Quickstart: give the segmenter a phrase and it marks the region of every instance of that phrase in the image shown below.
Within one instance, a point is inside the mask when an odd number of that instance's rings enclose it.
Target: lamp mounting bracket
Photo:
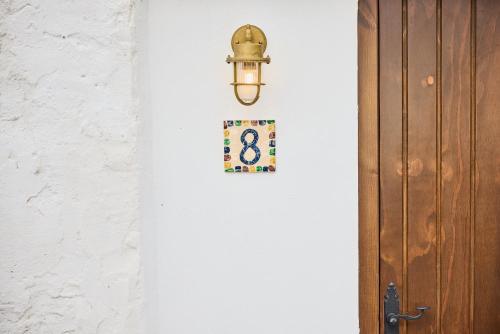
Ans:
[[[261,29],[254,25],[246,24],[237,29],[234,33],[231,40],[231,45],[234,52],[237,44],[243,43],[247,41],[258,44],[261,44],[262,53],[266,50],[267,44],[267,39],[264,33]]]

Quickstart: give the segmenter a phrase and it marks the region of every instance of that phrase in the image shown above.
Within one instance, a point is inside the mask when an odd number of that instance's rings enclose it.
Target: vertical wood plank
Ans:
[[[402,205],[403,201],[402,190],[402,58],[402,0],[387,0],[380,2],[379,7],[380,24],[379,22],[380,70],[379,92],[380,96],[380,294],[383,295],[389,282],[395,282],[398,288],[403,287],[402,272],[402,256],[403,252],[402,245]],[[380,312],[380,329],[382,333],[384,324],[383,312]],[[381,308],[383,310],[383,298],[380,298]]]
[[[500,299],[500,128],[500,2],[496,0],[477,0],[476,39],[476,102],[475,125],[475,236],[475,293],[474,332],[484,334],[498,333],[500,328],[500,310],[498,306]]]
[[[360,333],[365,334],[379,333],[379,189],[378,126],[379,122],[378,115],[378,0],[359,0],[358,7],[358,106],[359,109],[358,120],[359,187],[359,293]]]
[[[470,333],[469,315],[470,229],[470,132],[470,42],[470,0],[442,0],[442,100],[441,167],[441,243],[441,320],[441,333]]]
[[[416,306],[427,305],[433,309],[421,320],[407,323],[408,333],[436,333],[437,284],[436,255],[436,159],[437,148],[436,143],[437,136],[436,111],[436,46],[437,42],[436,31],[436,0],[408,0],[408,166],[408,294],[407,311],[413,312]]]
[[[441,298],[442,290],[442,277],[441,273],[442,259],[441,237],[442,227],[442,215],[441,211],[442,197],[442,145],[442,128],[443,106],[442,85],[443,81],[442,64],[443,48],[442,44],[443,26],[442,0],[437,0],[436,7],[436,83],[436,228],[436,308],[435,313],[436,325],[436,333],[442,333],[442,312]]]
[[[402,135],[402,209],[402,282],[401,310],[406,313],[408,302],[408,74],[408,0],[402,0]],[[405,334],[407,333],[406,321],[402,325],[402,332]]]
[[[475,0],[470,0],[470,11],[471,15],[470,20],[470,61],[470,120],[470,127],[469,131],[470,139],[469,147],[470,153],[470,178],[469,182],[470,192],[470,201],[469,205],[470,215],[470,222],[469,237],[470,241],[469,250],[469,291],[469,318],[470,334],[474,333],[474,311],[475,298],[474,294],[475,290],[475,209],[475,184],[476,180],[475,173],[476,160],[475,153],[476,155],[475,146],[476,136],[475,132],[476,128],[476,46],[476,23],[477,13]]]

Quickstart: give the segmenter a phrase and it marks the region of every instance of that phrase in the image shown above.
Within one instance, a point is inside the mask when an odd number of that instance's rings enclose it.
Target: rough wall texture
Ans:
[[[135,90],[135,57],[134,28],[135,0],[83,1],[56,0],[0,0],[0,333],[97,333],[106,334],[141,333],[142,277],[140,269],[138,215],[137,100]]]

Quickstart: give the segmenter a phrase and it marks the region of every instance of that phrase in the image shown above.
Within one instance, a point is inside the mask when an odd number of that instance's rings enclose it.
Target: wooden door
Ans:
[[[360,0],[358,21],[359,42],[359,132],[360,328],[363,334],[384,333],[383,298],[388,282],[395,282],[399,291],[403,313],[415,313],[415,306],[426,305],[432,308],[421,320],[401,323],[401,333],[458,333],[500,334],[500,0]]]

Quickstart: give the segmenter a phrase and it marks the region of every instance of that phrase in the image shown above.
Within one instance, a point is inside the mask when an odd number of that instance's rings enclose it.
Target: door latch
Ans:
[[[426,310],[431,308],[427,306],[420,306],[415,308],[419,311],[419,314],[414,315],[404,314],[400,314],[399,296],[397,292],[395,284],[391,282],[388,286],[386,294],[384,298],[384,304],[385,334],[399,334],[399,323],[401,319],[409,321],[413,320],[417,320],[423,317]]]

